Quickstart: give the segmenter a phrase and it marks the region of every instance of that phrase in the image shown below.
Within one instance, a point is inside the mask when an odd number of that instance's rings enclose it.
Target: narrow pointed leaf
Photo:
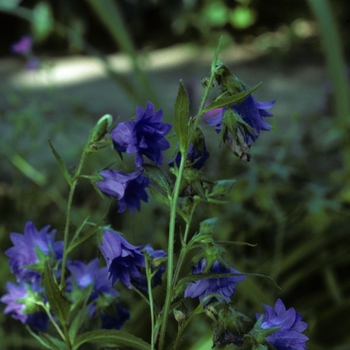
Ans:
[[[213,101],[204,109],[203,113],[205,113],[211,110],[216,108],[220,108],[230,106],[236,103],[240,103],[241,102],[253,92],[260,87],[262,83],[260,83],[247,90],[240,92],[230,96],[225,95],[224,97],[220,97]]]
[[[220,52],[221,48],[222,40],[222,35],[219,40],[219,42],[215,52],[214,55],[211,66],[211,71],[213,74],[216,70],[216,67],[218,59],[218,56]]]
[[[141,339],[130,334],[126,332],[115,330],[101,330],[103,329],[87,332],[77,337],[73,349],[75,350],[79,348],[79,346],[85,343],[95,343],[103,345],[105,347],[117,347],[121,349],[125,349],[128,348],[138,350],[150,350],[151,346],[147,343]]]
[[[60,169],[66,179],[69,185],[71,182],[72,181],[71,176],[70,176],[66,166],[61,157],[55,149],[50,140],[49,138],[48,140],[49,144],[52,151],[58,163]]]
[[[55,315],[58,317],[62,324],[66,323],[70,308],[70,304],[66,298],[62,294],[57,284],[53,278],[48,263],[46,263],[43,278],[44,285],[45,289],[45,293],[49,302],[51,308]]]
[[[186,91],[183,85],[182,81],[180,79],[178,92],[175,104],[174,115],[174,129],[178,139],[181,153],[184,153],[187,147],[188,135],[188,128],[189,106],[189,99]]]

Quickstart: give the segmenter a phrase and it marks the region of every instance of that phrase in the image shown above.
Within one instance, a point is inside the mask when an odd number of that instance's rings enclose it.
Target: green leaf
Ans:
[[[46,333],[40,333],[38,334],[32,331],[29,326],[26,326],[26,327],[28,331],[40,344],[49,349],[54,350],[59,350],[66,349],[66,347],[65,343],[57,339],[50,336]]]
[[[79,346],[85,343],[95,343],[110,347],[116,347],[124,349],[125,348],[129,348],[137,350],[150,350],[151,348],[150,344],[147,343],[141,339],[123,331],[113,330],[104,330],[96,330],[84,333],[77,338],[74,344],[73,349],[75,350],[79,348]]]
[[[223,37],[221,36],[219,40],[219,42],[215,52],[214,55],[211,65],[211,71],[213,75],[216,71],[216,69],[218,58],[219,53],[220,53],[222,41]]]
[[[61,157],[55,149],[50,140],[49,138],[48,140],[49,144],[52,151],[58,163],[60,169],[66,179],[69,185],[71,182],[72,181],[71,176],[70,176],[66,166]]]
[[[189,106],[189,99],[186,91],[183,85],[182,81],[180,79],[178,92],[175,104],[174,115],[174,129],[178,139],[180,147],[180,150],[182,154],[186,151],[187,147],[188,137],[188,128]]]
[[[52,30],[54,26],[52,18],[51,10],[47,2],[40,2],[34,7],[33,12],[32,25],[34,36],[37,41],[41,41],[45,39],[49,35]]]
[[[165,190],[167,194],[171,194],[173,186],[173,182],[172,180],[166,172],[159,168],[155,166],[149,164],[145,164],[144,163],[143,168],[148,176],[153,181],[161,188]]]
[[[240,103],[241,102],[253,92],[259,88],[260,87],[262,83],[260,81],[260,83],[247,90],[228,96],[227,95],[219,97],[213,101],[204,109],[203,113],[205,113],[211,110],[216,108],[220,108],[230,106],[236,103]]]
[[[53,279],[51,270],[50,269],[48,263],[46,263],[43,278],[45,292],[51,308],[54,313],[59,319],[62,324],[66,324],[66,323],[70,308],[70,304],[66,298],[62,294],[55,280]]]

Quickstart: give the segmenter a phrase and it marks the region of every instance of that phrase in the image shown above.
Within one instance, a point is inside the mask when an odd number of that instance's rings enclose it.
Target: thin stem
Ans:
[[[69,234],[70,220],[73,198],[76,186],[87,154],[86,150],[87,146],[85,146],[78,167],[73,178],[73,180],[70,186],[70,190],[67,207],[66,221],[65,225],[64,236],[64,247],[62,261],[62,267],[60,284],[60,288],[63,289],[64,288],[64,284],[66,264],[68,253],[68,244]]]
[[[147,256],[147,252],[146,251],[144,255],[145,257],[146,273],[147,281],[148,294],[149,298],[149,302],[151,317],[151,350],[154,350],[155,342],[155,331],[154,306],[153,302],[152,285],[152,270],[149,265],[149,261]]]
[[[53,325],[56,329],[61,338],[66,342],[65,336],[64,334],[57,323],[55,321],[51,314],[50,309],[47,305],[41,302],[38,302],[37,304],[43,307],[45,311]]]
[[[174,252],[175,229],[177,202],[181,185],[182,177],[186,162],[186,157],[182,156],[178,173],[174,188],[172,197],[170,200],[171,204],[170,213],[169,234],[168,243],[168,251],[167,274],[167,286],[166,297],[163,309],[159,345],[159,350],[162,350],[164,346],[165,334],[167,323],[170,305],[172,296],[173,286],[172,282],[173,278]]]

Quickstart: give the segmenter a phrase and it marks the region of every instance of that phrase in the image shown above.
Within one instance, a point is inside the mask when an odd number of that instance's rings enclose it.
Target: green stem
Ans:
[[[72,205],[75,189],[78,182],[79,177],[87,154],[86,150],[89,145],[85,146],[85,147],[77,169],[73,178],[73,180],[70,186],[70,190],[67,207],[66,221],[65,225],[64,236],[64,247],[62,261],[62,269],[61,276],[60,285],[61,291],[64,287],[65,283],[65,272],[68,253],[68,246],[69,232],[71,212]]]
[[[174,252],[175,230],[176,215],[177,203],[178,198],[183,174],[186,162],[186,157],[182,156],[174,188],[172,197],[170,200],[171,204],[170,213],[169,234],[168,243],[168,250],[167,273],[167,288],[165,301],[163,309],[161,325],[159,345],[159,350],[162,350],[164,346],[165,334],[167,323],[171,300],[172,296],[173,286],[172,282],[173,278]]]
[[[144,254],[145,258],[146,271],[147,283],[149,302],[151,317],[151,350],[154,350],[155,344],[155,327],[154,308],[153,300],[152,287],[152,270],[150,266],[149,267],[149,262],[146,251]]]

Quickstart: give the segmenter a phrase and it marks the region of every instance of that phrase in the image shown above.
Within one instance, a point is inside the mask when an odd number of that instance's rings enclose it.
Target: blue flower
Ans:
[[[203,143],[203,149],[202,153],[198,152],[193,145],[194,144],[191,144],[187,155],[187,164],[198,170],[202,168],[205,162],[209,157],[209,154],[206,147],[205,143]],[[180,166],[181,158],[181,154],[182,153],[178,152],[174,160],[171,161],[167,164],[171,167],[173,167],[176,160],[176,163],[178,167]]]
[[[105,230],[103,234],[101,247],[99,247],[101,252],[105,258],[109,274],[108,278],[112,280],[112,286],[119,280],[126,286],[130,288],[135,282],[136,284],[141,277],[140,269],[145,267],[144,255],[141,253],[142,247],[140,246],[134,246],[126,241],[121,235],[113,231]]]
[[[79,289],[83,289],[93,284],[92,294],[89,299],[95,299],[101,294],[109,294],[115,297],[119,296],[117,292],[113,287],[108,279],[108,272],[106,267],[99,268],[99,261],[97,258],[93,260],[87,265],[80,261],[69,262],[67,266],[70,272],[72,277],[77,285]],[[71,278],[67,280],[68,288],[72,291],[72,282]]]
[[[307,323],[301,321],[302,315],[296,312],[294,308],[291,308],[287,310],[282,301],[278,298],[273,308],[267,305],[264,305],[265,309],[263,316],[261,327],[262,329],[266,329],[278,326],[282,327],[274,333],[265,338],[278,350],[303,350],[307,348],[305,342],[309,339],[302,333],[307,327]],[[256,317],[259,319],[261,315],[257,313]]]
[[[262,118],[273,116],[267,111],[274,106],[275,101],[265,102],[260,102],[254,99],[253,95],[249,95],[243,102],[234,104],[229,108],[222,108],[222,112],[216,116],[206,120],[207,125],[214,126],[217,132],[221,132],[224,125],[223,141],[229,143],[234,154],[235,154],[244,161],[250,161],[250,154],[249,149],[253,142],[255,142],[260,134],[261,130],[269,131],[273,128]]]
[[[7,293],[0,298],[0,301],[8,305],[4,308],[4,314],[11,314],[12,318],[20,321],[24,324],[26,324],[33,328],[46,332],[48,324],[48,315],[42,311],[37,311],[38,307],[35,300],[43,299],[38,294],[41,290],[37,283],[29,284],[22,282],[18,285],[8,282],[6,286]]]
[[[154,111],[154,107],[152,103],[148,102],[145,111],[138,105],[136,113],[136,119],[133,121],[120,123],[111,131],[110,135],[116,150],[122,152],[136,154],[135,164],[138,168],[144,163],[143,156],[145,156],[156,164],[162,164],[163,160],[162,152],[171,146],[164,136],[171,130],[171,125],[161,121],[163,114],[162,110]]]
[[[27,222],[24,230],[24,234],[14,233],[10,233],[10,238],[14,246],[5,251],[5,253],[9,258],[9,265],[11,266],[11,270],[16,276],[18,282],[25,280],[33,282],[39,281],[41,277],[41,273],[26,266],[27,265],[41,264],[44,262],[39,260],[36,250],[37,248],[42,254],[39,255],[46,255],[48,260],[51,258],[58,260],[62,258],[63,252],[63,241],[56,242],[54,241],[56,232],[55,230],[49,232],[50,226],[46,226],[39,231],[37,230],[32,222]]]
[[[229,302],[234,293],[237,282],[243,281],[247,277],[242,275],[243,276],[235,276],[216,278],[209,278],[193,282],[188,285],[185,291],[184,296],[194,298],[198,297],[200,302],[206,297],[211,294],[217,294],[221,295],[223,299]],[[242,273],[232,268],[228,269],[222,265],[219,261],[215,260],[213,264],[208,273],[219,274],[224,274],[229,273],[236,274],[240,274]],[[206,266],[206,259],[202,258],[199,262],[193,269],[193,274],[203,273]],[[221,298],[216,297],[219,302],[223,302]],[[212,299],[209,299],[204,303],[206,304]]]
[[[128,208],[133,215],[135,207],[140,212],[140,200],[148,203],[148,196],[145,188],[152,182],[147,177],[141,176],[143,169],[140,169],[135,172],[128,174],[115,170],[107,169],[100,172],[100,174],[103,178],[103,181],[96,182],[96,184],[103,193],[109,196],[116,197],[118,200],[119,208],[118,213],[124,212]]]

